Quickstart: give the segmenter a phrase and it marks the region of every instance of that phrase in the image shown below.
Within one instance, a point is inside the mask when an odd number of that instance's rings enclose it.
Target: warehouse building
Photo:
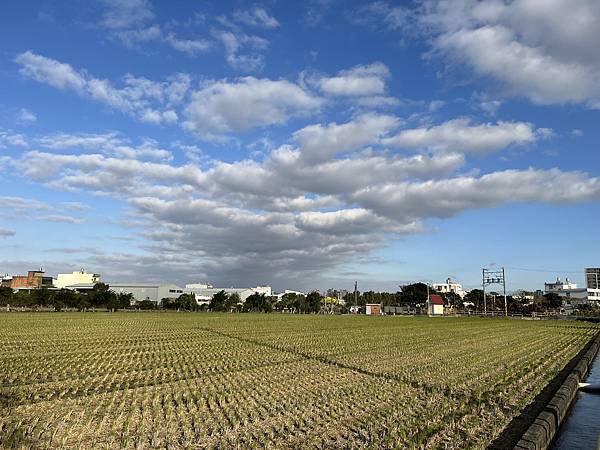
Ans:
[[[108,283],[110,289],[116,293],[131,294],[136,302],[147,300],[160,304],[162,299],[176,299],[184,293],[184,289],[173,284],[163,284],[165,285],[146,283]]]
[[[249,297],[255,293],[264,294],[268,297],[272,296],[272,290],[270,286],[259,286],[251,288],[236,288],[232,287],[228,288],[222,288],[214,287],[209,284],[186,284],[185,293],[194,294],[197,304],[208,304],[212,298],[214,294],[224,290],[229,295],[234,294],[238,294],[242,303]]]

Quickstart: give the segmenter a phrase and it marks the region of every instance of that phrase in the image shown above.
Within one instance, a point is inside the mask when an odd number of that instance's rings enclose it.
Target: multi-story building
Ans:
[[[463,288],[461,284],[453,282],[451,278],[447,278],[446,283],[433,283],[432,286],[433,289],[443,294],[454,293],[458,295],[462,300],[466,296],[466,292]]]
[[[586,288],[580,288],[577,284],[572,282],[566,277],[564,282],[559,278],[554,282],[544,284],[544,294],[554,293],[562,297],[564,306],[575,306],[586,303],[600,303],[600,289],[596,287],[599,278],[598,273],[599,269],[586,269],[585,273],[586,283]]]
[[[588,300],[595,303],[600,303],[600,268],[586,268],[585,273],[586,287],[588,295]]]
[[[100,282],[101,274],[96,274],[88,273],[83,269],[79,270],[81,271],[76,271],[69,274],[58,274],[54,284],[56,288],[61,289],[65,288],[68,286],[86,284],[90,284],[92,285]]]
[[[47,288],[53,288],[53,278],[44,276],[44,272],[42,269],[28,271],[28,275],[17,275],[10,277],[10,286],[7,286],[15,290],[25,290]]]
[[[600,289],[600,268],[586,268],[585,271],[586,287],[592,289]]]

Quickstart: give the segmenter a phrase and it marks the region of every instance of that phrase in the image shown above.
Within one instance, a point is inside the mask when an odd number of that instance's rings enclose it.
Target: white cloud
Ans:
[[[350,122],[340,125],[332,123],[326,126],[318,125],[312,125],[295,132],[293,136],[300,144],[302,157],[311,160],[326,160],[338,153],[352,151],[370,144],[377,143],[379,138],[398,125],[398,119],[392,116],[372,114],[365,114]]]
[[[59,133],[40,137],[35,141],[41,146],[52,149],[63,149],[74,148],[80,150],[100,150],[109,155],[114,155],[132,159],[143,159],[170,160],[174,157],[170,151],[160,148],[157,141],[148,138],[142,139],[142,143],[136,146],[132,146],[128,140],[121,138],[115,131],[110,133],[98,134],[81,133],[77,134]]]
[[[389,69],[382,63],[378,62],[369,65],[352,67],[354,68],[342,71],[333,77],[324,77],[318,80],[317,83],[321,90],[326,94],[340,96],[377,96],[385,93],[385,81],[389,76]]]
[[[233,284],[318,279],[340,265],[340,261],[358,261],[398,237],[425,231],[428,219],[451,217],[471,209],[486,208],[518,202],[565,203],[600,200],[600,179],[583,173],[533,169],[493,172],[478,176],[460,175],[458,171],[466,162],[465,154],[451,151],[458,147],[478,152],[516,141],[513,127],[510,140],[504,136],[504,123],[477,125],[459,122],[461,132],[440,132],[436,127],[424,128],[426,137],[421,137],[418,145],[445,150],[410,155],[388,151],[382,144],[401,123],[397,117],[372,113],[360,115],[345,123],[314,124],[300,129],[290,137],[291,144],[268,150],[261,161],[209,161],[202,170],[194,161],[184,166],[165,158],[158,162],[143,161],[145,157],[162,158],[160,143],[146,139],[137,145],[115,133],[93,134],[58,134],[30,140],[56,152],[29,151],[10,161],[13,169],[27,180],[42,183],[55,189],[76,190],[121,199],[131,207],[126,220],[135,224],[142,252],[93,256],[93,263],[115,272],[138,273],[190,276],[201,267],[203,276]],[[49,205],[18,198],[0,198],[0,205],[35,220],[61,220],[76,224],[86,219],[69,214],[80,210],[64,205]],[[236,90],[244,79],[230,86],[237,88],[227,94],[239,102],[271,90],[270,80],[255,80],[251,95]],[[227,128],[262,125],[245,118],[237,123],[226,116]],[[202,155],[198,148],[175,142],[173,148]],[[218,113],[228,110],[219,103],[211,104],[210,95],[203,103]],[[526,124],[534,140],[548,132]],[[72,148],[85,149],[90,154],[69,154]],[[517,133],[525,143],[530,135]],[[256,111],[261,109],[246,106],[244,110]],[[153,155],[143,156],[145,148]]]
[[[270,16],[264,8],[257,6],[250,10],[236,10],[232,15],[232,19],[250,26],[266,28],[277,28],[280,24],[274,17]]]
[[[36,220],[52,222],[61,223],[75,224],[79,224],[83,222],[82,219],[66,215],[54,214],[47,215],[37,216]]]
[[[470,209],[487,208],[517,202],[569,203],[600,200],[600,178],[591,178],[581,172],[564,172],[557,169],[545,170],[527,169],[529,170],[511,170],[489,173],[478,178],[472,177],[462,177],[413,183],[406,182],[365,188],[355,193],[351,199],[385,217],[406,219],[407,217],[415,219],[431,217],[451,217]]]
[[[19,123],[26,124],[32,123],[37,121],[37,117],[34,113],[29,110],[25,108],[22,108],[19,112],[17,116],[17,120]]]
[[[404,130],[395,136],[388,139],[383,139],[384,144],[400,148],[417,149],[428,149],[436,151],[444,151],[474,153],[487,153],[503,149],[512,144],[524,144],[533,142],[540,138],[548,137],[548,129],[541,128],[536,131],[530,123],[518,122],[507,122],[487,123],[473,126],[468,118],[462,118],[449,121],[437,126]]]
[[[175,123],[178,119],[176,112],[171,108],[173,99],[170,94],[178,94],[175,100],[179,101],[189,86],[189,76],[180,74],[170,77],[167,81],[160,83],[143,78],[130,75],[124,77],[124,88],[115,88],[110,81],[89,76],[86,72],[76,70],[68,64],[64,63],[28,51],[19,55],[14,59],[21,67],[21,72],[24,76],[60,89],[75,91],[79,95],[100,102],[134,117],[142,121],[156,124],[165,123]]]
[[[7,146],[18,147],[27,147],[28,145],[26,138],[22,134],[14,133],[8,131],[4,131],[0,130],[0,148],[6,148]]]
[[[47,203],[36,200],[24,198],[25,197],[2,196],[0,199],[0,208],[5,209],[10,209],[15,211],[40,210],[47,210],[51,208]]]
[[[284,80],[259,79],[252,77],[246,77],[230,83],[224,80],[208,83],[201,89],[193,93],[190,102],[185,111],[186,119],[184,126],[188,129],[205,138],[215,138],[231,132],[243,132],[252,128],[285,123],[290,117],[307,114],[321,107],[322,101],[297,85]]]
[[[83,94],[86,83],[84,76],[73,69],[69,64],[61,63],[55,60],[28,51],[19,55],[14,59],[21,67],[21,74],[36,81],[48,84],[56,88],[72,90],[80,94]]]
[[[435,32],[434,48],[454,62],[461,64],[466,63],[478,76],[495,79],[506,89],[507,93],[526,97],[538,104],[573,103],[582,103],[592,107],[600,107],[600,58],[592,43],[600,40],[600,28],[596,25],[600,20],[600,3],[594,0],[541,2],[536,0],[521,0],[512,2],[461,0],[455,2],[433,1],[426,4],[426,13],[420,18],[426,29]]]
[[[184,39],[176,37],[174,33],[170,33],[165,37],[165,41],[170,45],[176,50],[192,55],[205,52],[212,47],[211,43],[207,40],[203,39]]]
[[[264,64],[264,57],[261,52],[268,47],[268,41],[260,37],[237,32],[222,30],[215,30],[213,33],[214,37],[220,41],[223,45],[225,50],[225,57],[228,64],[233,68],[249,72],[260,70]]]

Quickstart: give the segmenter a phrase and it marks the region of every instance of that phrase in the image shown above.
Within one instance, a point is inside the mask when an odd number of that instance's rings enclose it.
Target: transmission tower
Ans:
[[[482,282],[484,305],[484,315],[488,316],[487,315],[486,287],[486,285],[499,284],[503,285],[504,306],[505,312],[505,316],[508,316],[507,305],[505,271],[504,266],[500,269],[490,269],[482,268]]]

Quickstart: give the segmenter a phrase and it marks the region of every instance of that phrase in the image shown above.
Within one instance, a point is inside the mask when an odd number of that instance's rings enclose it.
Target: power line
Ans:
[[[584,272],[581,270],[563,270],[541,269],[528,268],[512,267],[506,267],[507,269],[523,271],[537,272],[558,273],[575,273],[580,274]]]

